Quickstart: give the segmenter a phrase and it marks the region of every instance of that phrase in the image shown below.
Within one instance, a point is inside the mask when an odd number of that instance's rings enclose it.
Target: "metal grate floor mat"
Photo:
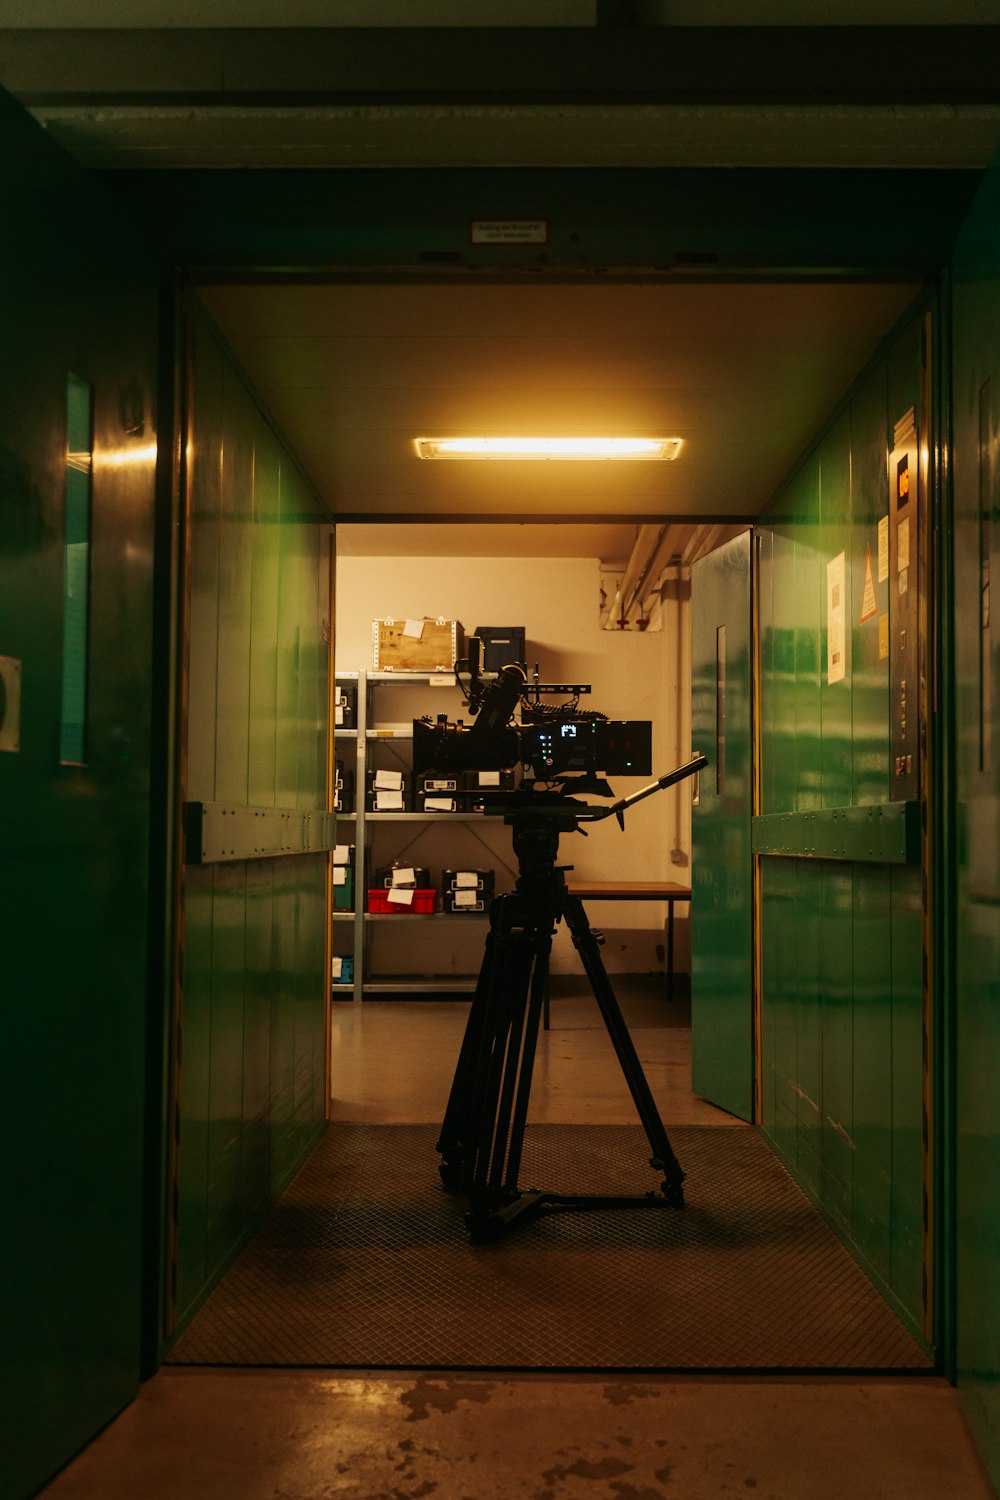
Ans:
[[[677,1127],[670,1140],[687,1175],[685,1209],[555,1211],[544,1214],[497,1244],[471,1246],[463,1222],[464,1200],[445,1193],[437,1180],[436,1126],[334,1125],[174,1346],[171,1364],[584,1369],[930,1369],[930,1361],[753,1128]],[[644,1193],[658,1186],[641,1127],[552,1125],[528,1127],[521,1182],[555,1192]]]

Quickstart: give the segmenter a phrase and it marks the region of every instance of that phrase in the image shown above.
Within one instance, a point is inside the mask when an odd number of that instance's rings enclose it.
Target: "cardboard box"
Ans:
[[[455,660],[464,653],[464,632],[459,622],[442,618],[433,619],[426,617],[422,619],[386,619],[373,621],[373,666],[375,671],[411,671],[423,673],[452,670]]]

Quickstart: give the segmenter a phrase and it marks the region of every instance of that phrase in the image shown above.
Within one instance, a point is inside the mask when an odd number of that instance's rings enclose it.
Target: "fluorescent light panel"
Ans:
[[[680,451],[682,440],[678,438],[622,437],[447,437],[447,438],[415,438],[416,453],[421,459],[562,460],[674,460]]]

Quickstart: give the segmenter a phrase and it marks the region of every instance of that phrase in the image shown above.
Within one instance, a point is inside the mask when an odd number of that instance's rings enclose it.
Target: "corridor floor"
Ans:
[[[980,1466],[948,1383],[930,1376],[653,1376],[618,1370],[592,1374],[332,1370],[164,1368],[105,1432],[41,1493],[49,1500],[436,1500],[597,1500],[707,1500],[739,1494],[774,1500],[986,1500],[994,1493]],[[445,1002],[334,1006],[333,1119],[374,1124],[428,1124],[440,1119],[466,1008]],[[635,1114],[590,998],[568,996],[553,1002],[553,1027],[540,1044],[531,1117],[542,1124],[632,1125]],[[690,1040],[682,1001],[669,1012],[655,987],[618,988],[644,1069],[668,1126],[690,1124],[747,1129],[697,1098],[690,1091]]]

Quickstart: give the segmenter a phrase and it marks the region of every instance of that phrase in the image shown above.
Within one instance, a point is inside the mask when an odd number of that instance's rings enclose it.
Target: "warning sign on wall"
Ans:
[[[871,548],[869,543],[866,547],[866,557],[860,623],[865,624],[868,620],[876,617],[878,613],[877,595],[873,570]]]
[[[548,221],[544,219],[486,219],[470,221],[470,242],[475,245],[518,244],[547,244],[549,239]]]

